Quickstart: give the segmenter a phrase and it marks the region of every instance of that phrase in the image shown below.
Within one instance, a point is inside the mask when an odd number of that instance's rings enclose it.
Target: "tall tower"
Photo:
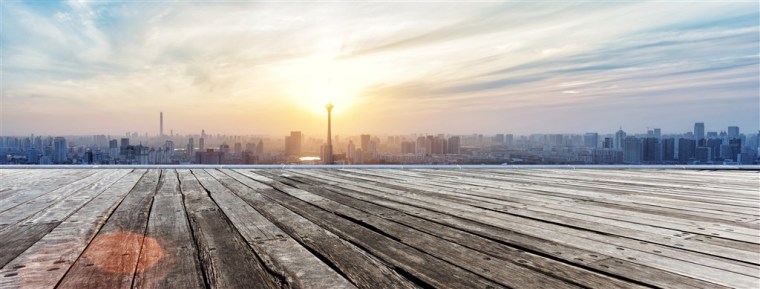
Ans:
[[[334,107],[332,103],[328,102],[325,107],[327,111],[328,116],[327,131],[327,144],[325,154],[325,158],[324,163],[327,164],[333,164],[333,151],[332,147],[331,130],[331,111]]]
[[[694,124],[694,130],[693,135],[694,133],[694,138],[698,141],[705,138],[705,127],[704,123],[700,122]]]
[[[159,136],[164,136],[163,127],[163,112],[160,112],[160,132]]]

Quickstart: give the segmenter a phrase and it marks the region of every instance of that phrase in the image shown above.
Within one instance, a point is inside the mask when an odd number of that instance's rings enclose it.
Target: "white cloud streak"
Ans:
[[[635,128],[655,125],[667,130],[687,129],[692,121],[704,121],[715,126],[740,125],[745,131],[758,129],[758,111],[717,115],[710,104],[730,102],[738,106],[760,107],[758,92],[758,3],[676,3],[646,2],[563,4],[543,2],[529,3],[235,3],[101,2],[72,1],[62,5],[2,2],[3,131],[7,134],[46,133],[95,133],[152,130],[154,115],[164,110],[178,132],[194,132],[202,127],[224,133],[279,133],[294,129],[316,131],[321,129],[320,107],[314,105],[309,87],[328,78],[346,97],[343,103],[351,108],[337,111],[336,119],[344,133],[371,132],[488,132],[611,131],[621,124]],[[681,107],[693,108],[675,118],[672,111]]]

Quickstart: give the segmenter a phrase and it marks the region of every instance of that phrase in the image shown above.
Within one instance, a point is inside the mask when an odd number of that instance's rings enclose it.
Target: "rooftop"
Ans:
[[[597,169],[471,169],[449,170],[417,169],[268,169],[220,168],[18,169],[0,169],[0,288],[485,288],[758,288],[760,281],[760,172],[751,170]]]

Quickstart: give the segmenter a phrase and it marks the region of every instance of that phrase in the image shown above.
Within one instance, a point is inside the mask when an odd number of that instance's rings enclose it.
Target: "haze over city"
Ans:
[[[759,30],[758,2],[678,3],[647,2],[603,3],[370,3],[114,2],[99,1],[37,2],[2,1],[2,119],[0,135],[27,135],[122,134],[127,131],[158,134],[157,114],[164,111],[166,132],[197,134],[200,129],[227,134],[285,134],[292,129],[317,134],[325,131],[325,101],[334,101],[333,128],[334,134],[385,133],[492,133],[615,132],[620,126],[631,131],[646,131],[647,127],[658,127],[665,131],[683,131],[699,119],[717,129],[735,125],[746,131],[757,131],[760,107],[758,70]]]

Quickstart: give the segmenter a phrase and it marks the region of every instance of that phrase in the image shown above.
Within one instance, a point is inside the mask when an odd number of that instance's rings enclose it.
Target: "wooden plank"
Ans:
[[[276,187],[277,190],[259,191],[264,195],[317,224],[331,231],[342,238],[359,245],[377,257],[404,270],[430,286],[446,288],[482,288],[489,286],[496,288],[506,287],[476,273],[466,270],[402,243],[398,240],[372,229],[361,222],[325,211],[313,206],[317,200],[316,198],[305,202],[279,190],[286,188],[267,178],[250,172],[242,171],[241,173],[250,178],[268,185]],[[487,266],[483,268],[491,270],[492,266]],[[570,284],[566,284],[567,287],[577,287]],[[480,269],[478,273],[484,271]]]
[[[77,194],[77,198],[73,198],[64,203],[59,203],[48,211],[39,212],[21,224],[15,218],[15,216],[3,216],[9,219],[9,226],[0,230],[0,244],[4,244],[0,249],[0,267],[4,266],[51,231],[69,216],[78,210],[89,202],[95,197],[101,194],[109,187],[126,175],[127,171],[110,171],[103,175],[95,175],[101,179],[90,179],[88,182],[96,181]]]
[[[367,201],[411,215],[468,232],[486,238],[499,241],[522,250],[539,254],[559,260],[581,267],[587,267],[594,262],[606,259],[612,259],[616,262],[629,263],[625,258],[617,258],[609,256],[591,249],[587,250],[576,247],[576,244],[568,244],[551,241],[541,236],[533,236],[479,222],[466,219],[464,215],[454,212],[441,212],[427,209],[417,206],[391,200],[387,198],[387,194],[353,186],[349,183],[337,183],[323,179],[328,177],[320,175],[318,177],[305,176],[312,179],[322,179],[332,187],[343,187],[352,192],[345,195]],[[644,266],[637,271],[619,275],[630,280],[635,280],[641,283],[664,287],[670,287],[673,283],[662,283],[658,275],[675,275],[663,270]],[[728,288],[717,284],[689,278],[685,276],[677,275],[680,279],[678,283],[693,288]],[[598,265],[597,270],[613,275],[617,275],[617,271]],[[312,175],[314,172],[296,171],[287,172],[294,175]]]
[[[34,177],[27,180],[17,181],[5,191],[0,194],[0,213],[45,194],[53,191],[58,188],[76,180],[83,178],[96,172],[91,170],[75,170],[62,172],[43,170],[30,172]]]
[[[593,191],[595,197],[608,197],[615,200],[620,200],[626,202],[635,202],[650,205],[666,207],[691,211],[707,212],[711,215],[723,215],[739,217],[749,217],[758,215],[758,211],[751,208],[732,207],[724,205],[712,204],[708,204],[692,201],[685,201],[644,195],[635,187],[627,189],[613,188],[606,186],[601,182],[590,184],[586,184],[570,181],[559,182],[550,178],[544,177],[537,177],[529,180],[534,189],[540,188],[546,190],[557,191],[565,193],[581,193],[587,195]],[[620,192],[615,196],[608,196],[612,192]],[[526,178],[520,176],[521,180]],[[577,191],[580,189],[584,191]]]
[[[486,260],[493,259],[501,264],[508,264],[512,262],[549,276],[562,279],[566,282],[586,287],[599,288],[639,288],[643,286],[616,279],[535,254],[530,253],[486,238],[424,219],[409,215],[402,212],[350,197],[354,193],[348,190],[327,186],[323,183],[302,179],[297,182],[287,178],[279,177],[276,171],[264,173],[258,172],[283,183],[326,198],[385,220],[403,225],[472,249],[487,255],[481,257]],[[403,239],[416,238],[417,233],[409,234],[403,233],[395,237]],[[361,215],[355,215],[362,220],[375,225],[372,221]],[[526,283],[519,283],[518,286],[525,286]],[[437,246],[431,246],[427,249],[438,248]],[[516,270],[512,272],[519,274],[520,270]],[[458,262],[467,262],[464,259]],[[519,278],[513,279],[519,282]]]
[[[186,214],[176,172],[172,170],[162,170],[160,186],[154,198],[147,226],[146,237],[155,240],[160,247],[153,246],[148,242],[143,242],[134,281],[134,288],[185,288],[190,289],[205,288],[205,285],[197,251]]]
[[[394,189],[362,183],[356,183],[359,186],[382,191],[385,198],[444,213],[454,211],[460,216],[483,223],[528,235],[565,244],[576,246],[614,257],[630,260],[634,262],[681,274],[686,276],[728,286],[736,286],[743,287],[757,282],[757,278],[725,271],[724,266],[732,268],[739,271],[746,270],[746,267],[728,263],[721,263],[716,260],[707,258],[707,265],[720,264],[720,268],[714,268],[701,264],[692,263],[696,259],[705,257],[698,254],[688,254],[686,260],[674,259],[662,256],[661,253],[665,252],[678,256],[679,250],[658,247],[652,251],[643,251],[629,248],[639,241],[629,240],[576,230],[543,222],[539,224],[529,219],[515,219],[505,214],[472,207],[438,199],[434,199],[407,191]],[[314,175],[314,171],[299,171],[300,174]],[[342,184],[335,184],[350,189],[357,186]],[[321,171],[321,175],[336,173],[333,171]],[[647,242],[647,246],[656,246]],[[756,272],[756,268],[751,271]],[[734,277],[727,278],[730,275]]]
[[[494,172],[503,181],[507,180],[511,182],[520,184],[523,186],[529,186],[535,190],[539,189],[549,192],[556,192],[563,188],[569,190],[562,190],[563,193],[572,193],[576,190],[581,189],[583,193],[596,192],[595,197],[604,199],[606,195],[615,194],[618,199],[623,196],[640,198],[642,193],[640,188],[634,187],[622,188],[605,186],[603,181],[587,183],[571,179],[559,180],[545,172],[525,171],[511,171],[507,175],[503,172]],[[679,206],[677,208],[686,211],[707,212],[709,216],[718,217],[725,215],[737,216],[732,212],[707,210],[705,209],[686,206],[680,206],[673,200],[668,200],[666,205]],[[646,204],[656,206],[663,205],[662,201],[660,202],[652,202],[645,199],[641,199],[636,202],[646,202]],[[544,173],[544,175],[535,175],[538,173]],[[625,200],[626,203],[631,203],[630,200]]]
[[[80,179],[64,185],[46,194],[14,207],[0,213],[0,225],[13,225],[26,219],[32,216],[39,215],[42,210],[47,208],[53,204],[59,203],[66,199],[71,195],[87,187],[91,191],[95,189],[100,185],[108,186],[112,184],[101,181],[109,175],[114,176],[118,171],[113,171],[100,171]],[[55,211],[56,209],[50,207],[49,211]],[[122,177],[126,172],[121,172]]]
[[[600,213],[594,214],[594,210],[572,209],[581,205],[563,203],[559,205],[551,205],[547,202],[533,201],[506,196],[501,191],[479,190],[475,192],[461,190],[454,193],[447,190],[437,190],[433,193],[430,185],[421,188],[420,184],[429,184],[420,180],[413,185],[420,188],[422,193],[429,192],[432,197],[445,198],[456,202],[501,212],[577,227],[606,234],[612,234],[639,240],[646,240],[663,245],[687,248],[692,250],[748,262],[758,262],[760,249],[756,242],[760,242],[758,237],[738,228],[719,232],[721,237],[743,242],[733,242],[725,239],[725,244],[733,244],[733,248],[722,244],[716,244],[699,242],[677,238],[689,232],[694,233],[716,233],[719,231],[706,228],[675,225],[671,224],[657,223],[642,224],[635,218],[607,213]],[[509,195],[514,195],[514,191],[509,191]],[[688,229],[683,232],[676,229]]]
[[[313,193],[286,185],[267,177],[267,184],[273,186],[278,190],[303,201],[335,214],[370,226],[399,241],[416,249],[451,263],[457,266],[509,287],[537,288],[558,287],[573,287],[577,285],[558,280],[550,275],[546,275],[525,267],[517,262],[504,262],[489,255],[454,242],[450,242],[432,235],[368,214],[357,209],[322,197]],[[269,174],[259,170],[258,174],[263,176]]]
[[[209,193],[212,199],[216,202],[250,246],[264,262],[269,270],[280,276],[286,284],[283,286],[297,288],[357,288],[306,249],[234,194],[212,176],[220,177],[225,175],[215,170],[205,171],[193,171],[198,180]]]
[[[647,235],[640,235],[637,239],[669,246],[685,248],[707,253],[714,254],[753,263],[757,262],[759,254],[753,248],[753,244],[746,243],[738,249],[729,247],[727,248],[722,244],[717,246],[712,244],[703,244],[680,238],[686,233],[679,233],[672,236],[664,236],[660,239],[654,238],[646,239]],[[570,221],[562,221],[559,223],[571,224],[574,226],[580,226],[591,231],[595,226],[603,233],[610,233],[622,236],[626,236],[626,234],[618,232],[602,224],[596,223],[586,224],[586,226],[582,226],[583,221],[574,220]],[[452,195],[445,190],[428,191],[423,188],[419,188],[423,191],[415,191],[424,194],[428,194],[432,197],[438,198],[442,197],[441,194]],[[492,207],[480,207],[486,209],[505,212],[505,208],[497,206]],[[515,214],[521,210],[514,208],[510,208],[508,214]],[[533,219],[549,219],[546,217],[529,216]],[[419,187],[418,182],[413,183],[407,186]],[[377,181],[381,182],[384,180],[380,177],[371,179]],[[478,203],[467,203],[478,207]],[[729,240],[723,240],[727,244],[731,244]],[[746,240],[753,240],[749,236]],[[632,246],[637,246],[634,241]],[[556,218],[564,218],[562,215]],[[738,246],[737,243],[734,247]]]
[[[280,288],[281,280],[269,273],[227,218],[209,196],[205,189],[200,185],[194,175],[188,170],[179,170],[180,183],[185,205],[195,241],[198,247],[202,267],[207,285],[212,288]]]
[[[64,221],[23,253],[0,269],[0,288],[53,288],[84,250],[111,213],[146,171],[137,170],[128,174],[110,187],[101,195],[93,199]]]
[[[160,170],[149,170],[139,181],[111,215],[105,224],[66,274],[57,287],[62,288],[131,288],[134,275],[141,249],[143,244],[158,244],[154,239],[145,239],[145,231],[149,212],[160,176]]]
[[[418,288],[413,282],[401,276],[397,270],[384,263],[355,245],[340,238],[336,235],[277,203],[266,198],[258,191],[265,190],[273,190],[273,188],[254,181],[234,171],[224,170],[226,176],[216,175],[217,179],[223,183],[238,196],[272,222],[284,232],[338,271],[355,285],[360,288]]]
[[[470,194],[468,199],[461,197],[470,193],[464,191],[460,193],[453,193],[448,190],[437,189],[427,181],[418,180],[412,184],[407,184],[406,188],[414,188],[416,193],[423,194],[433,198],[443,199],[484,209],[501,212],[516,216],[579,228],[585,230],[598,232],[604,234],[610,234],[642,241],[646,241],[667,246],[683,248],[745,262],[760,262],[757,246],[749,243],[738,249],[729,247],[679,238],[685,232],[616,221],[606,217],[593,216],[564,211],[557,213],[555,209],[544,209],[547,205],[539,204],[535,206],[520,206],[520,203],[506,202],[495,199],[488,199],[478,196],[488,192],[484,190],[477,191],[478,195]],[[721,232],[721,236],[731,234],[726,237],[745,242],[757,242],[757,237],[754,236]],[[379,182],[384,182],[382,178],[369,178]]]

